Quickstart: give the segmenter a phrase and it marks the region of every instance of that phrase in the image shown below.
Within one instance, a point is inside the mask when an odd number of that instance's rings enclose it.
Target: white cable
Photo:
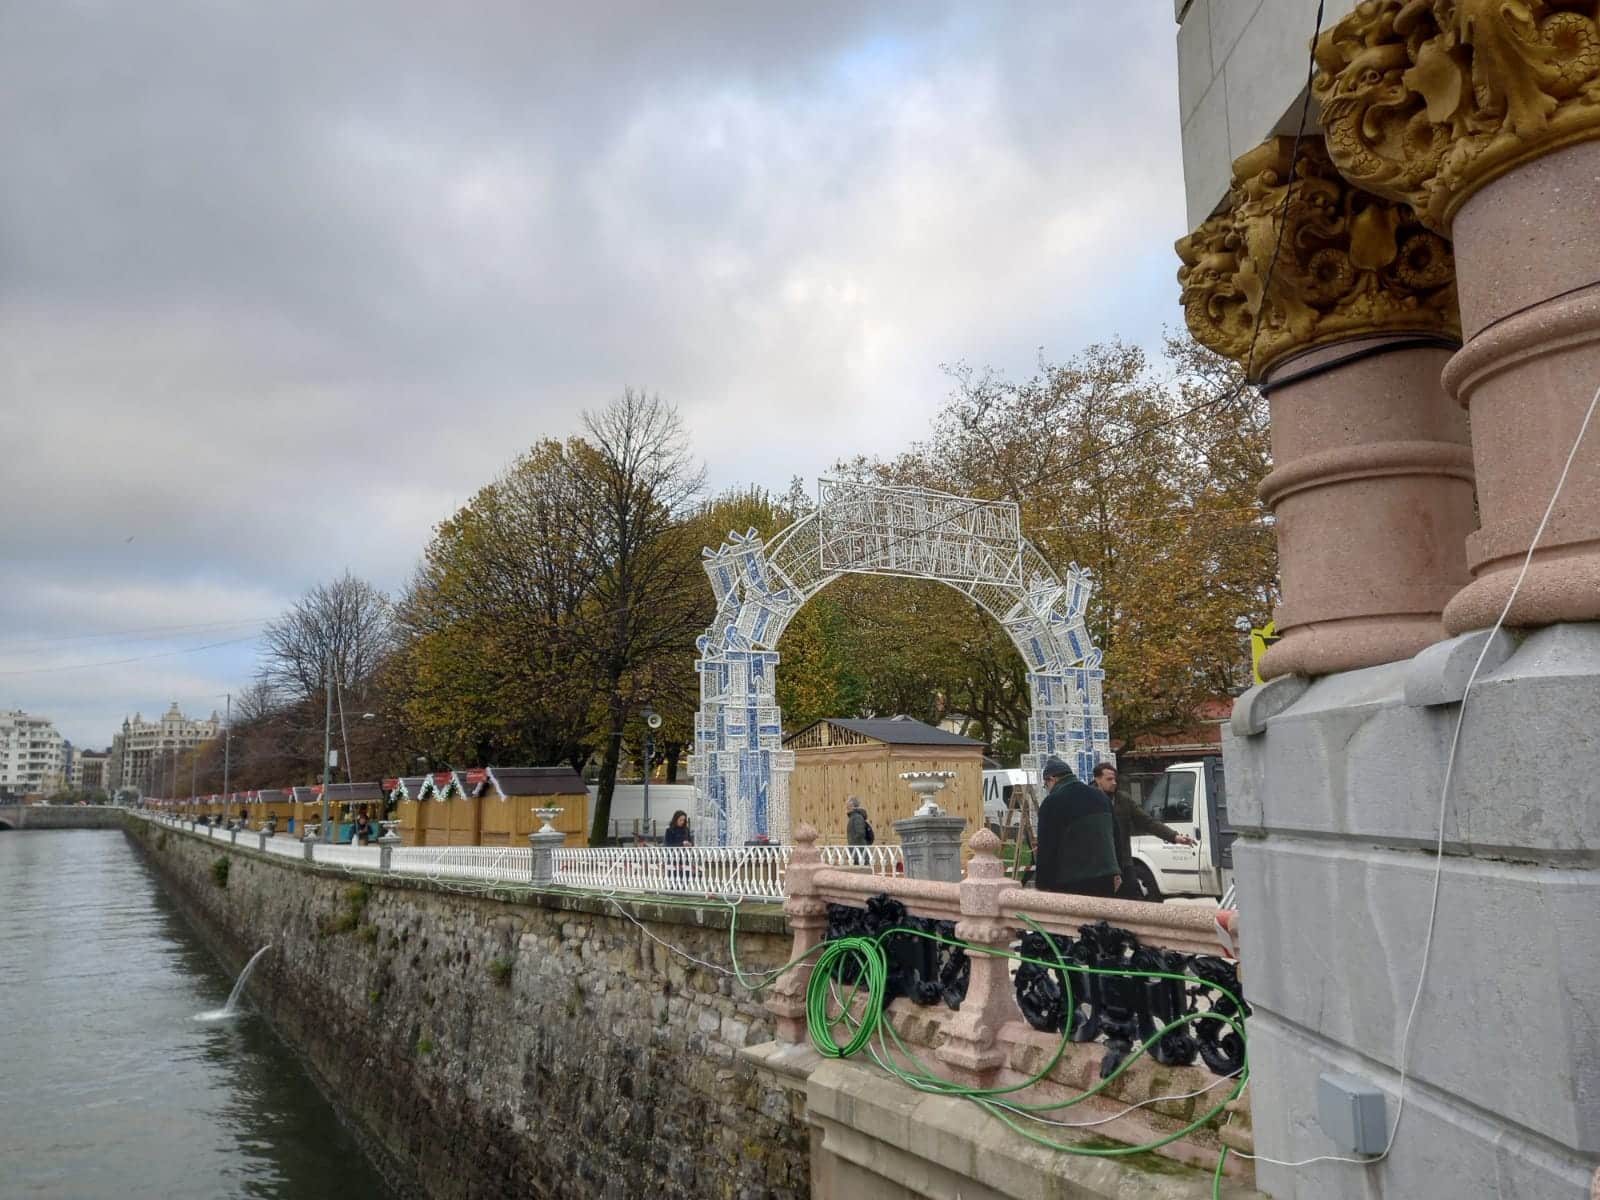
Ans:
[[[1385,1147],[1378,1155],[1364,1158],[1321,1156],[1290,1162],[1234,1151],[1237,1156],[1284,1167],[1299,1167],[1325,1161],[1352,1162],[1365,1165],[1385,1161],[1394,1146],[1404,1113],[1409,1075],[1409,1043],[1429,967],[1443,871],[1443,851],[1449,795],[1468,698],[1496,635],[1505,623],[1530,567],[1532,558],[1549,522],[1584,437],[1600,402],[1600,387],[1597,387],[1503,608],[1484,641],[1464,688],[1450,745],[1440,799],[1432,893],[1418,980],[1402,1036],[1395,1118]]]

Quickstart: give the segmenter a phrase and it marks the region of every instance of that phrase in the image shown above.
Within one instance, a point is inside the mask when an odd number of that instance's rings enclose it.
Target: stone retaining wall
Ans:
[[[237,968],[257,946],[274,944],[250,983],[249,998],[302,1055],[341,1109],[423,1194],[435,1199],[525,1197],[679,1200],[801,1200],[810,1194],[805,1101],[737,1054],[743,1046],[772,1038],[772,1017],[735,981],[670,953],[662,941],[715,965],[729,962],[726,908],[685,908],[533,892],[489,894],[468,886],[348,875],[134,821],[130,833],[183,906]],[[744,908],[737,924],[740,965],[752,972],[785,962],[791,940],[781,912]]]

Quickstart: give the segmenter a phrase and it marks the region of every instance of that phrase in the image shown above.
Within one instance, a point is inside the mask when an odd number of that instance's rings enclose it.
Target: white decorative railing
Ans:
[[[868,867],[873,875],[891,876],[904,874],[904,858],[901,847],[896,844],[874,844],[869,846],[854,846],[832,845],[818,847],[822,862],[829,867]],[[785,862],[792,852],[793,846],[785,846]]]
[[[523,884],[530,882],[532,868],[532,850],[526,847],[486,847],[464,846],[440,847],[400,847],[393,849],[391,865],[394,872],[436,879],[459,878]],[[319,847],[317,853],[320,858],[322,851]]]
[[[551,851],[551,886],[603,892],[653,893],[781,901],[785,895],[785,877],[793,846],[765,844],[746,847],[669,847],[653,845],[612,848],[556,848]],[[533,881],[535,851],[530,847],[431,846],[418,847],[393,846],[389,867],[394,873],[440,880],[458,879],[527,886]],[[879,878],[904,874],[904,860],[899,845],[819,847],[823,864]],[[381,847],[326,843],[313,842],[311,862],[376,872],[382,865]],[[306,846],[299,837],[280,833],[264,843],[269,853],[304,859]],[[241,832],[236,845],[253,850],[260,845],[258,831]],[[157,816],[159,822],[187,829],[183,820]]]
[[[555,885],[602,891],[652,892],[685,895],[782,899],[784,870],[789,848],[774,844],[745,847],[676,847],[654,846],[554,850],[554,880]]]

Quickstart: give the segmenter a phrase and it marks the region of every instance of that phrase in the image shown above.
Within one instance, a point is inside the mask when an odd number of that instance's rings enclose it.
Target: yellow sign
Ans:
[[[1256,685],[1264,682],[1259,672],[1260,659],[1267,649],[1281,638],[1276,632],[1275,621],[1269,621],[1264,627],[1251,629],[1252,674]]]

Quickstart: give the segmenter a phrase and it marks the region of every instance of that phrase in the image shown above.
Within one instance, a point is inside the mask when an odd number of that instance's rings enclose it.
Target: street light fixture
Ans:
[[[653,832],[650,819],[649,789],[654,745],[654,731],[661,727],[663,720],[659,713],[651,705],[645,704],[641,710],[647,729],[644,741],[643,820],[645,833],[648,838]]]

